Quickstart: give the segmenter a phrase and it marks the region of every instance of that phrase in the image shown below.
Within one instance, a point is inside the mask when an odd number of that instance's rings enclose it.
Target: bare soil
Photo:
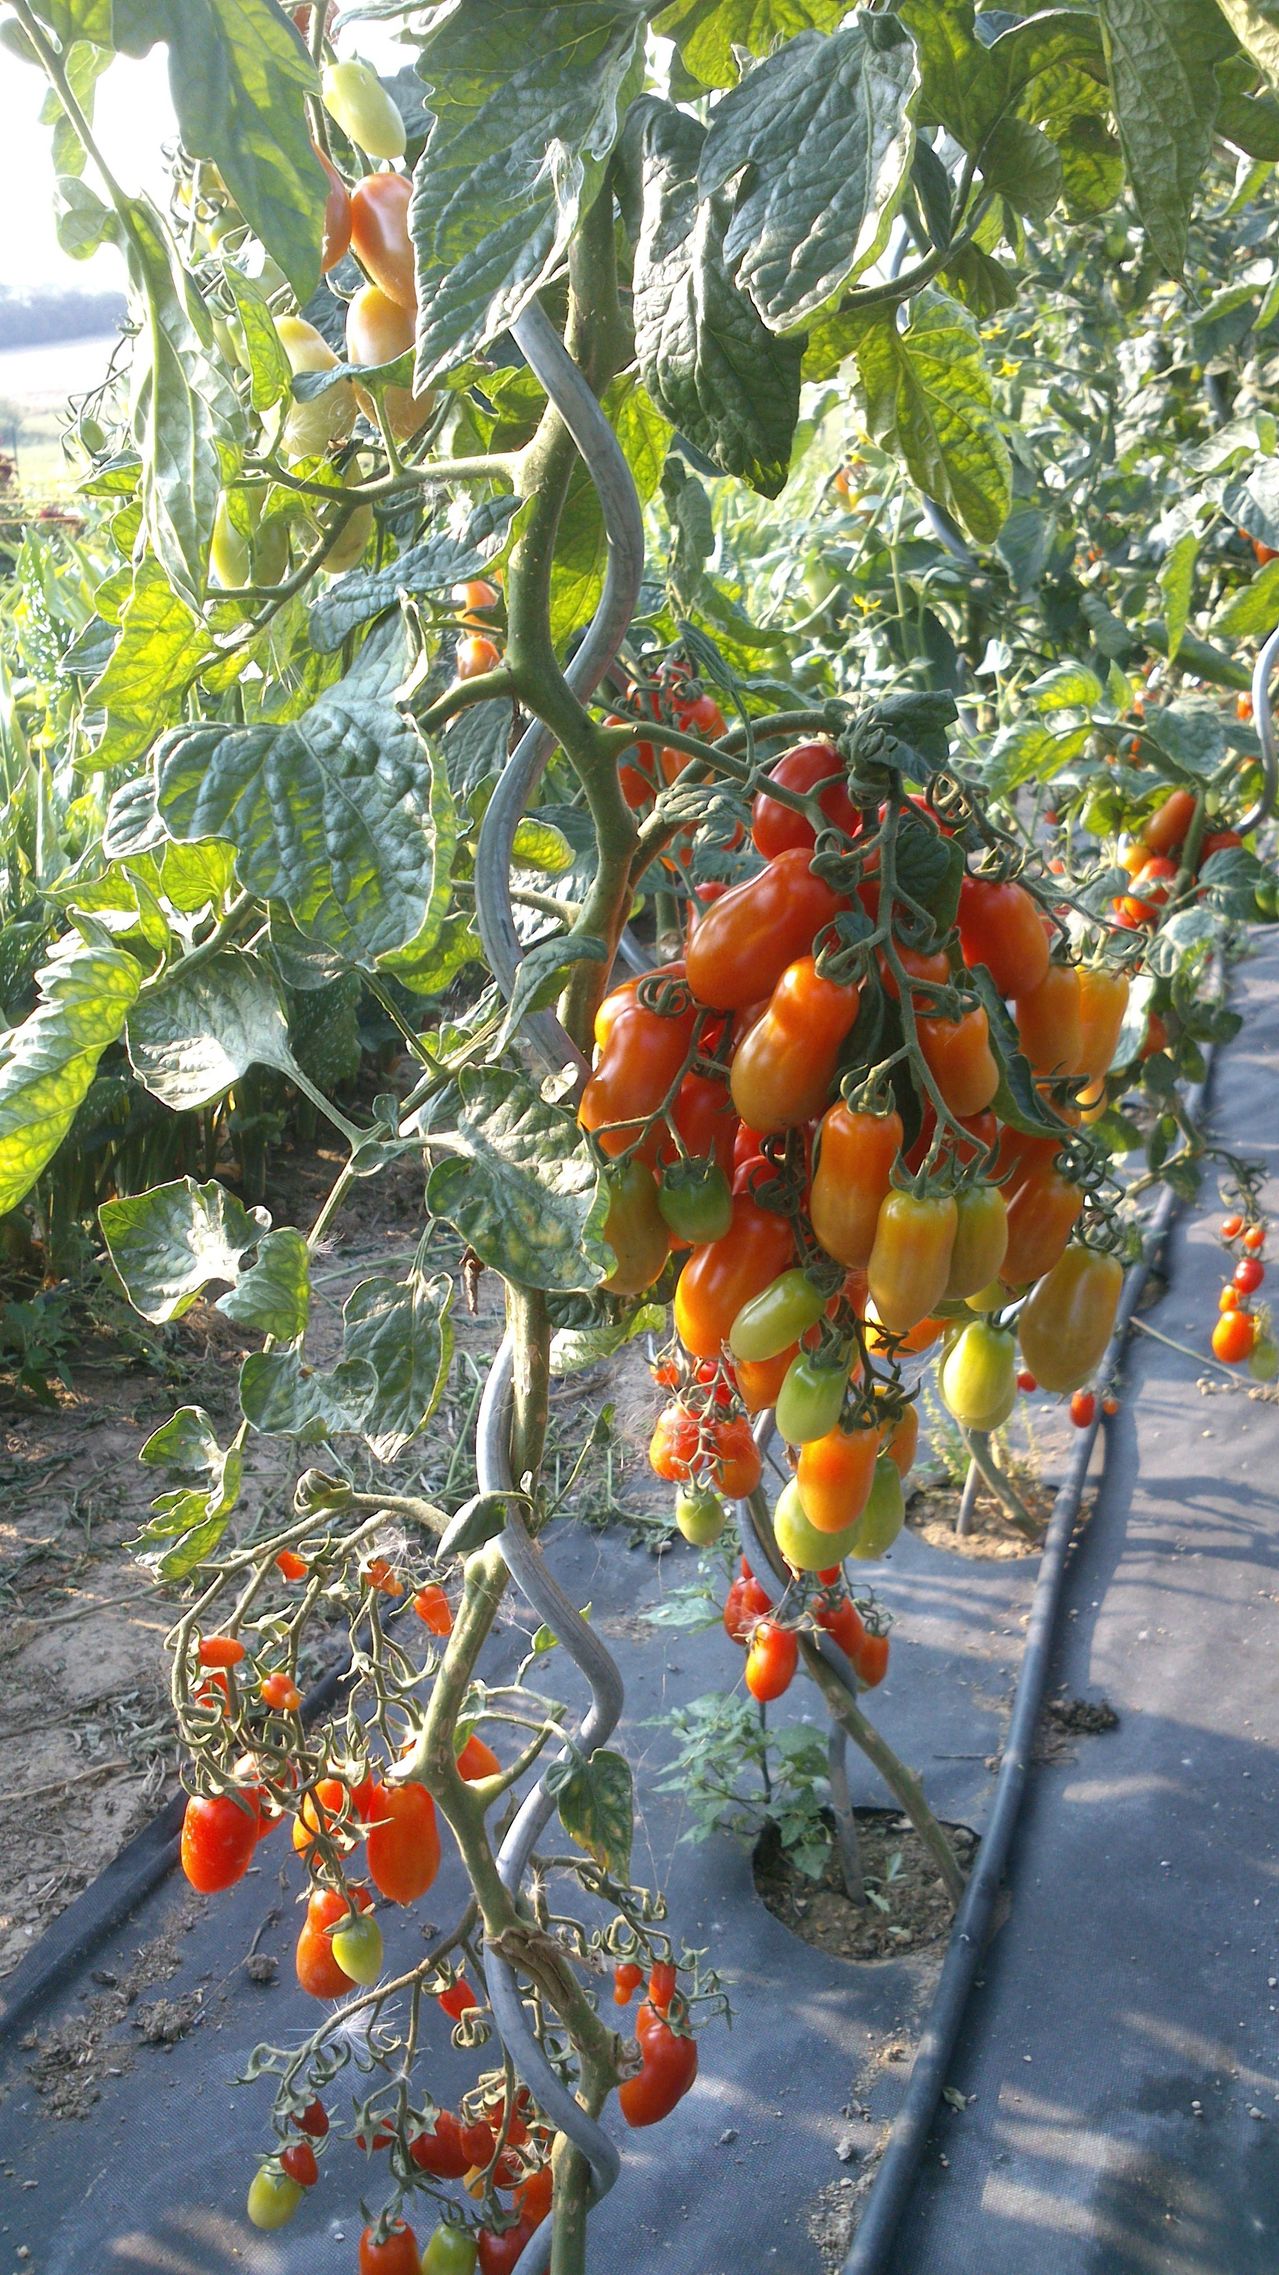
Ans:
[[[874,1962],[902,1956],[944,1942],[951,1926],[952,1908],[934,1864],[909,1822],[891,1811],[868,1810],[855,1811],[858,1843],[866,1892],[864,1904],[851,1898],[842,1880],[838,1858],[833,1850],[820,1877],[814,1879],[796,1868],[782,1848],[775,1827],[767,1825],[756,1844],[753,1863],[756,1889],[768,1910],[802,1940],[823,1951],[851,1961]],[[977,1836],[964,1825],[946,1827],[962,1867],[967,1870],[977,1846]]]
[[[1040,1526],[1040,1538],[1032,1540],[1014,1523],[1000,1500],[984,1490],[977,1495],[969,1532],[961,1536],[955,1529],[961,1501],[960,1491],[949,1485],[927,1487],[912,1494],[907,1505],[907,1524],[932,1545],[963,1557],[985,1560],[1005,1560],[1037,1555],[1051,1514],[1054,1494],[1018,1476],[1017,1488],[1029,1511]]]

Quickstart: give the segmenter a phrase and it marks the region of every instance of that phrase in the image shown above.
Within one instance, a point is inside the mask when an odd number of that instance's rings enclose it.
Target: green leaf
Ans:
[[[311,605],[309,619],[310,640],[323,653],[338,649],[352,630],[395,605],[402,590],[413,597],[446,594],[454,583],[479,576],[500,547],[519,502],[509,495],[486,500],[476,507],[460,534],[445,530],[433,534],[378,570],[354,570],[335,580]]]
[[[448,1524],[440,1540],[438,1554],[442,1557],[467,1556],[503,1531],[509,1518],[507,1497],[493,1493],[475,1495],[462,1506]]]
[[[907,108],[918,87],[914,48],[890,23],[860,18],[830,35],[802,31],[757,67],[714,106],[699,169],[699,192],[707,198],[742,174],[723,248],[724,260],[771,330],[784,332],[801,326],[880,254],[908,183],[915,132]]]
[[[1029,1065],[1022,1053],[1016,1026],[987,968],[980,964],[970,975],[987,1013],[992,1050],[1000,1073],[1000,1084],[992,1106],[1000,1122],[1027,1134],[1062,1136],[1063,1124],[1044,1103]]]
[[[261,1434],[295,1437],[302,1444],[315,1444],[334,1436],[361,1434],[365,1410],[376,1393],[376,1375],[366,1361],[342,1360],[329,1373],[306,1366],[297,1350],[254,1353],[245,1361],[240,1374],[240,1404],[249,1426]]]
[[[915,821],[906,816],[899,822],[895,865],[897,882],[903,891],[932,914],[939,934],[945,933],[955,922],[964,867],[963,852],[955,840],[921,821]]]
[[[1279,88],[1279,0],[1216,0],[1221,12],[1233,30],[1242,47],[1275,86]]]
[[[746,479],[765,496],[775,496],[785,483],[798,413],[802,343],[778,339],[761,320],[749,298],[737,290],[723,248],[732,208],[723,195],[697,201],[697,172],[706,130],[669,104],[645,105],[642,123],[642,213],[633,277],[636,348],[645,388],[664,416],[722,472]]]
[[[1063,167],[1059,151],[1042,129],[1023,119],[1005,116],[996,123],[982,144],[981,169],[987,187],[1004,196],[1015,211],[1037,221],[1047,219],[1063,193]]]
[[[168,831],[180,841],[223,838],[235,846],[238,881],[258,899],[282,901],[300,928],[362,965],[414,939],[431,911],[452,855],[443,821],[453,813],[444,778],[410,720],[385,696],[363,693],[340,681],[295,721],[241,728],[207,725],[182,734],[161,762],[158,805]]]
[[[1099,15],[1121,143],[1138,210],[1157,258],[1173,277],[1182,276],[1189,219],[1211,151],[1219,93],[1213,65],[1230,47],[1215,0],[1099,0]]]
[[[501,1030],[493,1045],[495,1053],[503,1051],[518,1031],[521,1020],[531,1013],[554,1006],[563,987],[565,974],[573,963],[584,961],[605,961],[607,953],[604,943],[594,938],[558,935],[553,938],[536,942],[521,958]]]
[[[666,1311],[661,1305],[646,1303],[619,1319],[581,1328],[566,1327],[555,1330],[551,1346],[551,1373],[559,1378],[593,1366],[610,1357],[628,1342],[643,1334],[663,1335],[666,1324]]]
[[[428,1177],[428,1211],[449,1221],[486,1264],[523,1286],[570,1292],[595,1287],[612,1266],[601,1236],[608,1203],[591,1151],[570,1113],[545,1103],[521,1076],[491,1068],[463,1070],[458,1082],[462,1110],[450,1139],[458,1155],[438,1161]]]
[[[237,1324],[285,1343],[303,1337],[309,1317],[310,1287],[310,1254],[304,1236],[293,1227],[282,1227],[266,1233],[259,1242],[256,1259],[231,1290],[218,1300],[216,1308]]]
[[[114,43],[129,55],[142,56],[159,40],[169,44],[169,82],[184,149],[189,156],[216,164],[239,211],[290,280],[299,301],[305,301],[317,281],[327,181],[313,148],[304,97],[318,93],[318,74],[286,10],[272,0],[138,0],[125,12],[116,1]]]
[[[1176,771],[1193,780],[1206,780],[1224,764],[1228,751],[1224,716],[1218,704],[1206,699],[1182,698],[1174,704],[1155,706],[1143,721],[1146,733]]]
[[[416,252],[419,313],[415,386],[418,391],[502,332],[554,275],[580,217],[592,204],[616,140],[620,117],[641,73],[647,10],[640,0],[566,0],[552,8],[540,0],[506,0],[499,10],[488,0],[461,0],[426,36],[419,66],[435,121],[415,174],[409,228]]]
[[[551,1767],[545,1779],[547,1790],[554,1793],[564,1831],[616,1881],[625,1883],[629,1876],[634,1826],[633,1780],[630,1766],[623,1755],[601,1748],[588,1758],[577,1753]]]
[[[212,1180],[201,1186],[188,1177],[140,1193],[108,1201],[99,1210],[99,1221],[111,1260],[133,1307],[147,1319],[159,1324],[181,1317],[211,1281],[237,1282],[241,1258],[263,1238],[263,1227],[223,1186]]]
[[[267,297],[259,285],[245,276],[231,261],[223,263],[223,275],[234,300],[249,360],[250,394],[254,410],[261,413],[291,396],[292,372],[272,316]]]
[[[38,991],[36,1007],[22,1024],[0,1038],[0,1215],[13,1208],[25,1195],[61,1145],[92,1082],[103,1051],[119,1037],[144,975],[138,961],[95,929],[91,938],[74,931],[56,942],[35,978]]]
[[[1101,702],[1105,691],[1102,683],[1089,666],[1073,662],[1064,662],[1047,669],[1025,688],[1024,693],[1042,714],[1068,709],[1089,710]]]
[[[141,994],[129,1018],[126,1035],[131,1066],[143,1085],[173,1111],[190,1112],[221,1098],[256,1063],[289,1074],[295,1073],[284,1006],[269,971],[259,960],[240,951],[225,950],[197,963],[189,974],[180,961]]]
[[[210,1417],[201,1408],[183,1408],[149,1438],[139,1454],[142,1461],[172,1469],[181,1481],[176,1488],[159,1495],[151,1504],[154,1513],[132,1545],[160,1580],[182,1579],[216,1548],[240,1493],[244,1461],[237,1445],[222,1451]]]
[[[512,849],[514,865],[552,876],[566,875],[575,866],[573,849],[563,832],[555,825],[536,815],[525,815],[518,823],[514,834]]]
[[[123,208],[131,307],[139,326],[130,364],[132,433],[142,461],[144,514],[151,543],[174,589],[198,609],[203,598],[209,538],[223,475],[222,452],[237,453],[244,438],[244,415],[215,345],[210,315],[185,271],[168,227],[148,200],[125,200]]]
[[[874,439],[900,456],[923,493],[955,514],[979,540],[994,538],[1011,504],[1011,462],[994,410],[993,393],[976,324],[960,304],[931,286],[913,300],[909,328],[899,333],[892,308],[871,310],[855,319],[857,361],[867,406],[867,420]]]
[[[1164,599],[1169,661],[1174,660],[1187,624],[1192,596],[1199,541],[1195,530],[1189,529],[1182,532],[1171,544],[1159,569],[1158,582]]]
[[[799,32],[810,29],[825,32],[834,30],[847,10],[845,0],[672,0],[656,20],[655,31],[676,43],[684,67],[707,87],[734,86],[740,75],[738,51],[754,56],[764,56]]]
[[[1279,621],[1279,561],[1270,561],[1260,567],[1246,586],[1231,594],[1212,621],[1211,631],[1235,639],[1267,637]]]
[[[149,554],[138,564],[121,619],[120,635],[102,674],[85,693],[85,706],[107,712],[107,726],[94,754],[96,764],[104,770],[134,760],[147,751],[214,650],[202,620],[172,588],[159,560]]]
[[[79,260],[91,258],[105,243],[115,241],[118,235],[118,225],[114,213],[77,174],[58,175],[55,188],[56,233],[60,249],[71,258]]]
[[[436,1411],[448,1379],[455,1339],[449,1318],[455,1290],[447,1274],[425,1279],[415,1271],[404,1281],[385,1275],[364,1280],[355,1288],[344,1306],[343,1356],[368,1363],[375,1378],[375,1391],[364,1415],[362,1428],[377,1461],[392,1462],[420,1434]]]

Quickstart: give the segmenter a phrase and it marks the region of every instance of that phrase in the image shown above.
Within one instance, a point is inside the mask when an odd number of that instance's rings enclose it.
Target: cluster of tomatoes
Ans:
[[[1142,821],[1139,836],[1119,854],[1120,865],[1127,870],[1131,881],[1128,892],[1112,901],[1114,924],[1130,931],[1158,926],[1180,873],[1182,856],[1198,812],[1197,800],[1189,790],[1179,788],[1170,793],[1155,812]],[[1204,832],[1195,863],[1195,875],[1214,854],[1243,846],[1239,832],[1227,827]]]
[[[964,867],[955,906],[936,920],[894,887],[903,838],[937,837],[962,829],[876,777],[863,793],[836,745],[816,741],[785,752],[754,801],[750,832],[763,868],[702,902],[680,957],[608,994],[596,1020],[597,1059],[578,1110],[609,1166],[610,1291],[625,1297],[673,1284],[675,1340],[655,1375],[670,1395],[649,1448],[654,1470],[679,1484],[679,1529],[701,1546],[723,1526],[723,1500],[755,1492],[762,1470],[749,1419],[770,1407],[794,1468],[773,1512],[774,1537],[795,1582],[776,1612],[748,1570],[735,1582],[724,1624],[748,1648],[747,1683],[757,1698],[777,1697],[796,1671],[798,1634],[815,1625],[836,1635],[865,1683],[882,1675],[887,1637],[864,1621],[843,1585],[843,1560],[880,1558],[899,1532],[917,1424],[898,1361],[945,1337],[938,1378],[946,1406],[966,1427],[987,1432],[1009,1419],[1020,1380],[1069,1394],[1096,1369],[1114,1324],[1123,1270],[1083,1214],[1094,1162],[1083,1120],[1103,1099],[1130,992],[1122,970],[1057,952],[1066,934],[1023,881]],[[1034,1114],[997,1119],[1002,1080],[979,974],[1009,1004],[1037,1101]]]
[[[1219,1315],[1211,1337],[1214,1356],[1227,1365],[1247,1365],[1255,1380],[1268,1383],[1279,1377],[1279,1347],[1271,1335],[1268,1309],[1253,1306],[1266,1277],[1263,1259],[1267,1230],[1261,1221],[1235,1212],[1220,1223],[1219,1236],[1234,1260],[1231,1276],[1222,1287],[1219,1299]]]

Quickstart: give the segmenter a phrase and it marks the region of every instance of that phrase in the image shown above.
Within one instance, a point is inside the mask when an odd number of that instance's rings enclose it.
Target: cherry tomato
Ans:
[[[891,1174],[902,1144],[903,1125],[896,1111],[881,1115],[855,1112],[840,1102],[825,1114],[818,1136],[809,1206],[813,1230],[822,1247],[839,1262],[852,1269],[866,1267],[872,1251],[880,1210],[890,1191]]]
[[[437,2115],[433,2130],[419,2134],[409,2143],[409,2157],[418,2168],[442,2179],[460,2178],[477,2163],[486,2163],[492,2152],[492,2135],[485,2128],[488,2146],[483,2157],[477,2159],[472,2153],[471,2130],[449,2111],[441,2110]]]
[[[724,1237],[732,1223],[732,1192],[723,1168],[715,1159],[687,1156],[664,1171],[658,1194],[658,1205],[665,1227],[679,1239],[700,1245]]]
[[[1219,1235],[1222,1240],[1228,1242],[1238,1238],[1243,1230],[1244,1220],[1240,1215],[1235,1214],[1223,1219],[1219,1226]]]
[[[754,1577],[747,1575],[734,1580],[728,1591],[723,1610],[723,1624],[729,1639],[745,1648],[754,1626],[771,1611],[771,1602],[765,1590]]]
[[[453,1613],[447,1595],[440,1585],[432,1583],[417,1591],[413,1599],[413,1608],[417,1615],[430,1630],[440,1636],[446,1636],[451,1633],[453,1625]]]
[[[723,1238],[695,1249],[683,1268],[674,1296],[675,1327],[686,1349],[697,1357],[716,1358],[743,1306],[770,1284],[791,1262],[795,1243],[790,1219],[759,1208],[747,1195],[734,1199],[731,1228]]]
[[[881,1455],[876,1463],[871,1491],[849,1553],[857,1561],[872,1561],[885,1554],[901,1532],[905,1517],[905,1506],[901,1474],[889,1455]]]
[[[313,2139],[321,2139],[327,2136],[329,2129],[329,2118],[324,2105],[317,2099],[309,2103],[305,2109],[294,2117],[293,2121],[299,2129]]]
[[[1017,1183],[1007,1204],[1008,1242],[1001,1276],[1009,1287],[1020,1288],[1050,1272],[1061,1256],[1083,1206],[1083,1192],[1050,1163],[1038,1163]],[[1041,1372],[1033,1361],[1028,1361],[1036,1373]]]
[[[1034,1072],[1047,1076],[1071,1075],[1078,1065],[1082,1044],[1082,1014],[1079,975],[1074,965],[1053,964],[1035,988],[1015,998],[1013,1007],[1021,1048]]]
[[[919,1440],[919,1412],[917,1404],[913,1400],[900,1407],[891,1422],[884,1425],[881,1435],[881,1449],[894,1463],[903,1479],[907,1475],[914,1462]]]
[[[826,1293],[799,1267],[790,1267],[744,1304],[732,1323],[728,1344],[734,1360],[759,1361],[770,1359],[796,1341],[821,1318],[827,1302]]]
[[[792,1360],[777,1396],[775,1414],[777,1432],[788,1444],[800,1446],[825,1437],[838,1426],[848,1385],[848,1365],[846,1357],[834,1362],[802,1352]]]
[[[744,1498],[755,1490],[762,1478],[762,1462],[746,1417],[741,1415],[715,1422],[711,1425],[712,1477],[719,1491],[730,1499]]]
[[[237,1639],[228,1636],[213,1635],[200,1638],[197,1649],[198,1662],[202,1667],[229,1669],[242,1663],[246,1655],[245,1646]]]
[[[1004,1261],[1008,1242],[1007,1206],[1002,1190],[996,1185],[979,1184],[962,1187],[956,1194],[956,1228],[945,1290],[946,1299],[968,1298],[997,1279]]]
[[[627,2006],[643,1980],[643,1968],[632,1962],[621,1962],[616,1965],[614,1971],[614,2003],[619,2006]]]
[[[426,2245],[421,2264],[421,2275],[473,2275],[477,2264],[477,2241],[470,2231],[451,2220],[438,2225]]]
[[[1166,856],[1178,850],[1184,842],[1195,818],[1196,800],[1193,794],[1184,788],[1173,791],[1156,811],[1142,825],[1142,836],[1149,855]]]
[[[1095,1370],[1111,1337],[1123,1284],[1123,1268],[1118,1258],[1072,1242],[1032,1290],[1021,1310],[1018,1323],[1023,1360],[1042,1388],[1051,1392],[1075,1391]]]
[[[301,1694],[296,1685],[287,1674],[277,1671],[264,1678],[259,1686],[259,1693],[264,1704],[272,1711],[296,1711],[301,1704]]]
[[[819,932],[848,904],[811,872],[808,850],[797,848],[781,853],[762,873],[731,889],[711,905],[689,941],[686,962],[688,982],[699,1001],[716,1009],[744,1009],[770,995],[787,966],[810,951]]]
[[[552,2206],[554,2180],[552,2169],[547,2163],[519,2183],[515,2190],[515,2200],[525,2220],[532,2226],[540,2225],[549,2214]]]
[[[916,1026],[919,1048],[946,1106],[957,1118],[975,1116],[991,1105],[999,1086],[999,1071],[991,1047],[986,1009],[977,1004],[956,1020],[918,1016]]]
[[[926,952],[895,940],[894,945],[897,959],[910,984],[909,991],[913,1001],[917,984],[940,987],[949,983],[951,975],[949,956],[944,948]],[[896,973],[881,949],[878,959],[881,980],[886,993],[896,1000],[899,995],[899,985]]]
[[[211,1796],[189,1796],[184,1813],[180,1847],[182,1869],[190,1885],[201,1893],[220,1892],[238,1882],[247,1872],[258,1838],[258,1813],[224,1792]]]
[[[1212,1332],[1212,1349],[1217,1358],[1228,1364],[1240,1364],[1249,1358],[1254,1348],[1256,1337],[1256,1324],[1252,1314],[1243,1310],[1234,1310],[1220,1316]]]
[[[817,790],[819,784],[826,783],[818,802],[828,824],[854,837],[861,828],[861,815],[849,797],[845,767],[835,747],[828,743],[817,742],[798,745],[785,753],[770,770],[769,781],[802,796]],[[811,852],[816,842],[816,831],[804,815],[762,790],[755,798],[752,815],[751,835],[759,853],[770,860],[786,850],[803,849]]]
[[[865,1632],[864,1624],[852,1598],[846,1597],[835,1606],[818,1603],[814,1614],[817,1625],[827,1633],[850,1661],[854,1661]]]
[[[794,1632],[766,1619],[756,1626],[750,1638],[745,1669],[746,1684],[753,1697],[762,1704],[782,1696],[794,1678],[798,1662],[798,1644]]]
[[[945,1293],[958,1219],[954,1195],[921,1195],[898,1191],[889,1193],[881,1208],[867,1271],[869,1292],[881,1323],[892,1333],[907,1333],[932,1313]]]
[[[1241,1258],[1233,1273],[1233,1284],[1242,1295],[1252,1294],[1261,1286],[1265,1278],[1265,1267],[1257,1256],[1249,1254]]]
[[[375,283],[362,286],[348,305],[345,334],[348,363],[371,367],[393,362],[414,345],[415,312],[402,306]],[[393,434],[400,440],[412,439],[431,412],[435,396],[429,390],[418,396],[409,385],[387,384],[382,391],[383,411]],[[355,391],[361,408],[371,423],[377,423],[374,397],[357,385]]]
[[[457,1755],[456,1767],[463,1780],[474,1781],[498,1774],[502,1768],[499,1758],[490,1746],[476,1734],[471,1733]]]
[[[380,171],[359,181],[350,194],[350,247],[376,287],[415,319],[417,303],[413,248],[409,236],[408,216],[412,184],[406,175]]]
[[[695,1020],[693,1009],[667,1017],[636,1003],[621,1011],[612,1025],[600,1057],[583,1090],[577,1113],[581,1126],[595,1134],[603,1152],[614,1157],[635,1147],[653,1154],[665,1132],[649,1133],[647,1141],[642,1124],[650,1123],[677,1084],[691,1046]]]
[[[1258,1223],[1250,1223],[1242,1233],[1242,1246],[1247,1253],[1256,1254],[1264,1249],[1266,1237],[1266,1227]]]
[[[522,2218],[513,2227],[499,2233],[489,2229],[481,2229],[478,2233],[478,2275],[512,2275],[536,2224]]]
[[[457,678],[463,681],[481,676],[495,669],[500,661],[500,652],[493,640],[483,635],[472,635],[458,641],[455,656],[455,670]]]
[[[853,1659],[854,1670],[865,1688],[877,1687],[884,1679],[888,1669],[891,1640],[886,1632],[866,1630]]]
[[[857,1019],[860,992],[855,984],[841,985],[818,976],[813,957],[805,955],[786,968],[775,986],[767,1009],[739,1044],[731,1068],[732,1103],[742,1119],[761,1134],[786,1129],[815,1117],[828,1101],[841,1046]]]
[[[347,1919],[333,1930],[330,1939],[333,1958],[345,1974],[362,1987],[369,1987],[378,1981],[383,1969],[383,1940],[380,1927],[369,1913]]]
[[[370,157],[391,160],[403,157],[406,146],[405,128],[398,108],[371,67],[361,60],[349,59],[327,64],[322,74],[321,97],[325,108],[347,137]],[[398,2275],[398,2271],[388,2268],[379,2271],[379,2275]],[[362,2267],[360,2275],[369,2275]]]
[[[421,2250],[413,2230],[397,2219],[391,2225],[384,2240],[376,2241],[374,2227],[366,2227],[362,2234],[359,2247],[359,2275],[420,2275]]]
[[[323,220],[321,256],[321,271],[326,274],[344,257],[350,244],[351,232],[351,200],[344,180],[330,159],[317,144],[312,144],[315,154],[325,174],[328,185]]]
[[[736,1137],[740,1126],[725,1079],[691,1072],[683,1078],[669,1118],[682,1144],[683,1156],[709,1160],[726,1170],[732,1158]],[[681,1159],[680,1147],[673,1133],[663,1140],[657,1157],[664,1168],[679,1166]],[[704,1048],[709,1038],[704,1031],[702,1039]]]
[[[318,2162],[309,2141],[291,2143],[281,2154],[280,2163],[284,2172],[302,2188],[308,2188],[316,2184],[318,2177]]]
[[[798,1354],[798,1345],[792,1345],[768,1360],[758,1362],[736,1361],[733,1370],[739,1395],[747,1413],[753,1416],[775,1405],[791,1363]]]
[[[1130,988],[1126,974],[1089,965],[1078,970],[1080,1014],[1080,1046],[1073,1072],[1096,1081],[1108,1072],[1114,1058],[1128,1004]]]
[[[290,399],[280,432],[279,446],[286,459],[303,459],[320,455],[349,434],[355,418],[356,404],[350,381],[338,380],[322,393],[307,401]],[[292,373],[298,375],[332,370],[340,360],[316,328],[299,316],[281,315],[274,324]]]
[[[1243,840],[1240,834],[1231,828],[1208,832],[1204,837],[1200,848],[1199,865],[1200,869],[1216,853],[1236,849],[1243,845]]]
[[[401,1784],[378,1788],[366,1846],[369,1877],[387,1900],[400,1904],[412,1904],[431,1887],[439,1867],[441,1849],[434,1802],[425,1787],[411,1780]]]
[[[982,964],[988,969],[1000,995],[1008,998],[1031,993],[1046,975],[1049,964],[1049,943],[1037,902],[1024,886],[1012,881],[1000,882],[982,878],[967,877],[962,881],[957,922],[964,963],[972,968]]]
[[[640,2006],[636,2027],[642,2054],[642,2068],[637,2076],[625,2080],[618,2090],[619,2107],[626,2122],[635,2129],[662,2121],[691,2089],[698,2072],[698,2053],[694,2038],[676,2032],[651,2006]]]
[[[878,1429],[863,1425],[848,1431],[836,1427],[821,1437],[800,1445],[795,1482],[804,1515],[816,1533],[826,1536],[828,1552],[832,1536],[838,1536],[856,1524],[866,1506],[872,1486],[880,1441]]]
[[[1096,1418],[1097,1402],[1094,1392],[1077,1388],[1072,1395],[1070,1401],[1070,1417],[1076,1427],[1085,1428],[1090,1426]]]
[[[610,1293],[634,1296],[651,1286],[664,1269],[670,1249],[668,1225],[662,1211],[657,1185],[650,1167],[634,1157],[608,1172],[609,1206],[604,1228],[604,1239],[616,1258],[615,1267],[602,1284]]]
[[[305,2193],[297,2179],[272,2164],[260,2167],[249,2187],[246,2210],[250,2223],[262,2231],[279,2230],[292,2219]]]
[[[1016,1347],[1013,1333],[974,1319],[964,1328],[946,1353],[939,1369],[938,1388],[945,1407],[962,1428],[988,1432],[1001,1426],[1012,1413],[1016,1397]]]
[[[309,1570],[309,1565],[305,1560],[294,1552],[286,1549],[278,1553],[275,1559],[276,1566],[285,1581],[296,1581],[305,1577]]]

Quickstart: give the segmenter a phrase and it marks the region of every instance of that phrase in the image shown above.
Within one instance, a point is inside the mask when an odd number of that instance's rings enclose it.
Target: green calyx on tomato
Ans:
[[[780,1274],[763,1291],[746,1302],[733,1320],[728,1343],[735,1360],[760,1361],[773,1357],[793,1343],[822,1316],[829,1296],[798,1266]]]
[[[664,1168],[658,1195],[659,1207],[665,1225],[678,1238],[698,1245],[720,1239],[729,1231],[732,1220],[732,1194],[728,1179],[719,1163],[711,1159],[686,1156]]]

